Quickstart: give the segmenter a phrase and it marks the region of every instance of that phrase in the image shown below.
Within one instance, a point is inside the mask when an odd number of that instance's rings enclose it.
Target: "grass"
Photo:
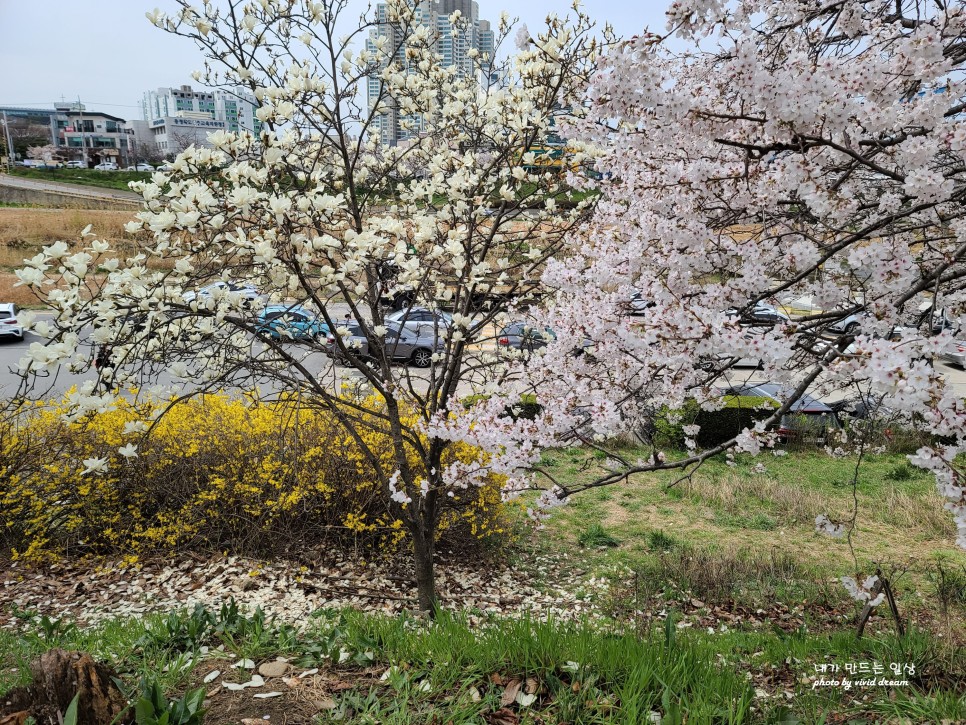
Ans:
[[[0,301],[14,303],[21,307],[38,307],[38,300],[28,288],[18,285],[14,270],[22,266],[23,260],[40,252],[41,247],[59,240],[64,240],[79,247],[82,230],[90,223],[98,238],[109,241],[124,252],[133,254],[136,243],[148,239],[145,234],[131,235],[124,230],[124,225],[133,219],[133,211],[113,211],[70,209],[47,209],[11,206],[0,208]]]
[[[838,521],[851,517],[854,458],[836,458],[814,450],[760,460],[739,456],[736,465],[728,466],[724,460],[709,460],[690,477],[676,482],[676,473],[644,475],[615,487],[589,490],[575,496],[567,506],[557,510],[545,526],[548,546],[565,549],[584,542],[595,525],[606,531],[620,545],[585,550],[585,556],[591,565],[618,562],[634,566],[647,562],[663,544],[654,545],[659,533],[673,532],[673,539],[698,548],[793,552],[819,578],[854,573],[855,566],[846,541],[830,539],[814,532],[815,517],[823,513]],[[872,562],[901,564],[913,572],[924,572],[933,558],[941,555],[966,566],[966,556],[955,544],[955,527],[929,475],[907,465],[904,456],[886,454],[867,457],[861,469],[856,494],[860,505],[854,544],[861,568],[871,566]],[[606,469],[591,452],[574,449],[546,454],[542,463],[565,485],[589,480]],[[767,471],[759,474],[754,467],[763,461]],[[629,450],[624,453],[633,459],[637,452]]]
[[[12,175],[29,178],[66,183],[128,191],[128,183],[134,181],[149,180],[151,176],[150,172],[116,171],[100,171],[89,169],[71,169],[61,168],[41,169],[19,168],[13,170]]]
[[[115,620],[87,629],[24,616],[17,631],[0,631],[0,695],[29,679],[28,660],[52,646],[87,651],[115,667],[133,697],[155,683],[171,699],[197,688],[205,674],[217,669],[235,681],[248,676],[229,669],[238,655],[260,662],[282,654],[299,669],[320,668],[320,675],[266,686],[284,692],[277,702],[289,723],[537,722],[598,723],[647,723],[655,712],[663,723],[825,723],[828,716],[909,718],[917,722],[966,718],[966,704],[955,689],[964,683],[941,674],[954,664],[934,637],[915,629],[901,639],[886,634],[857,641],[848,633],[815,634],[803,630],[790,633],[681,629],[675,612],[645,631],[630,631],[620,625],[493,618],[472,626],[464,615],[443,613],[433,624],[413,617],[386,617],[355,612],[319,610],[298,629],[239,612],[229,603],[219,611],[185,610],[140,619]],[[888,669],[890,662],[915,666],[907,686],[855,689],[815,686],[817,666],[862,663]],[[261,718],[265,707],[248,692],[221,692],[209,696],[209,722],[235,722],[244,717]],[[302,710],[320,685],[332,700],[320,716]]]
[[[577,594],[599,618],[577,622],[529,617],[499,618],[478,612],[444,613],[433,624],[415,616],[386,617],[352,611],[321,610],[295,626],[239,610],[230,602],[214,612],[199,607],[135,620],[116,620],[89,629],[21,613],[18,629],[0,632],[0,694],[28,679],[30,659],[51,646],[85,650],[113,665],[133,692],[156,683],[170,699],[189,695],[215,668],[227,673],[238,658],[260,663],[282,655],[297,667],[321,670],[291,687],[274,682],[266,686],[284,693],[273,701],[255,701],[250,691],[211,694],[208,723],[235,722],[247,717],[310,723],[648,723],[815,723],[861,721],[966,721],[966,556],[953,545],[955,533],[930,480],[898,455],[871,456],[861,470],[856,493],[860,506],[855,546],[860,569],[881,566],[893,582],[907,632],[896,637],[886,611],[877,612],[861,641],[853,633],[858,610],[836,579],[856,569],[846,543],[816,535],[813,521],[818,512],[840,517],[849,512],[854,460],[805,451],[767,460],[765,473],[753,469],[757,460],[710,461],[686,481],[655,474],[618,487],[587,491],[549,517],[542,532],[515,550],[522,566],[536,549],[569,553],[570,566],[606,585]],[[565,482],[592,476],[603,461],[589,451],[576,449],[547,453],[543,463]],[[872,676],[909,681],[902,685],[822,686],[833,676],[854,681]],[[305,709],[307,703],[325,701],[322,711]]]
[[[133,211],[114,211],[71,209],[44,209],[20,207],[0,207],[0,245],[13,249],[26,248],[28,252],[34,247],[60,240],[78,240],[82,231],[89,223],[99,237],[115,242],[132,242],[145,237],[128,234],[124,229],[124,225],[135,217]],[[3,266],[9,266],[9,259],[2,260]]]

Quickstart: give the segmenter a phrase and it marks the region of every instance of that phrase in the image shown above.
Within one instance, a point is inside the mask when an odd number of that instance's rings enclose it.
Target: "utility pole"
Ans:
[[[81,127],[81,133],[83,157],[85,168],[89,168],[89,161],[86,140],[86,135],[84,129],[84,124],[82,106],[79,95],[78,94],[77,107],[77,113],[78,111]]]
[[[14,163],[14,151],[10,129],[6,111],[3,111],[3,121],[7,150],[7,163],[8,171],[12,170]]]

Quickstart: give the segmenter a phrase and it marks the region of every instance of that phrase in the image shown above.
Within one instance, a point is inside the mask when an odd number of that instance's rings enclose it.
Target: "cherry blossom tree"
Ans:
[[[622,482],[648,472],[677,468],[685,477],[711,455],[770,452],[779,424],[803,394],[861,391],[945,443],[924,447],[911,460],[933,472],[966,547],[966,485],[959,455],[966,449],[966,406],[930,360],[950,342],[952,331],[933,334],[940,307],[956,328],[966,320],[966,165],[965,4],[910,0],[845,0],[808,3],[785,0],[677,0],[670,5],[666,33],[645,32],[615,46],[600,63],[590,86],[591,111],[569,131],[604,149],[597,166],[604,196],[591,223],[575,231],[570,255],[549,262],[543,280],[559,291],[545,312],[558,336],[541,360],[516,370],[520,387],[534,391],[545,412],[532,422],[500,418],[501,399],[474,408],[470,440],[531,469],[538,487],[540,450],[581,442],[604,450],[610,470],[579,486],[550,482],[541,502],[554,506],[580,490]],[[708,410],[722,407],[722,389],[735,382],[737,359],[761,359],[761,378],[786,386],[781,405],[752,428],[708,449],[697,445],[698,426],[685,426],[689,454],[668,457],[651,435],[656,417],[693,399]],[[861,601],[882,601],[870,592],[877,578],[858,575],[845,583]],[[647,450],[640,458],[630,459],[608,441],[634,434]],[[762,320],[761,303],[797,308],[789,321]],[[854,524],[820,517],[816,527],[832,535],[851,535]],[[439,419],[439,435],[466,436],[467,424]],[[862,434],[857,427],[841,445],[862,447]],[[593,354],[570,354],[584,339],[593,342]],[[629,304],[634,294],[650,307],[642,312]]]
[[[600,46],[589,17],[577,11],[571,20],[551,16],[542,33],[517,35],[518,52],[503,63],[470,50],[479,72],[444,66],[433,29],[420,22],[420,2],[389,0],[382,26],[371,15],[350,26],[343,1],[275,0],[206,2],[198,8],[179,0],[177,13],[147,13],[158,28],[195,40],[208,62],[194,77],[213,87],[246,88],[258,99],[261,134],[213,132],[209,148],[189,147],[179,154],[171,169],[132,185],[146,204],[128,230],[152,234],[140,254],[125,259],[88,229],[80,251],[60,242],[47,248],[17,274],[57,313],[54,321],[33,326],[48,341],[32,345],[22,365],[26,384],[36,385],[63,365],[85,371],[96,358],[108,392],[89,383],[71,395],[72,416],[107,407],[118,392],[134,384],[147,389],[162,373],[174,376],[177,395],[227,387],[283,393],[333,414],[365,454],[412,539],[419,604],[426,611],[435,608],[434,549],[438,522],[455,499],[516,470],[497,461],[465,461],[448,454],[453,441],[432,434],[428,422],[461,411],[464,396],[497,392],[504,365],[492,349],[494,321],[507,305],[522,307],[539,296],[541,271],[592,208],[594,195],[572,197],[560,174],[534,168],[532,149],[542,144],[554,123],[577,112]],[[417,307],[450,309],[451,317],[429,323],[427,351],[414,351],[409,366],[398,364],[396,350],[409,327],[387,325],[382,302],[389,299],[406,314]],[[284,330],[276,340],[261,314],[269,304],[307,307],[327,329],[305,338]],[[379,129],[394,112],[411,137],[398,145],[383,143]],[[389,435],[394,443],[390,461],[369,446],[372,430]],[[449,19],[455,34],[471,33],[470,22],[455,12]],[[504,14],[498,32],[501,43],[514,23]],[[84,462],[93,476],[111,462]],[[137,430],[122,455],[135,455]]]

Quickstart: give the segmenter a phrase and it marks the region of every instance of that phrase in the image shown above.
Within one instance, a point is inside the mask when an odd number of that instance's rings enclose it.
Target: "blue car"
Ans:
[[[259,315],[259,333],[270,335],[273,339],[310,340],[319,339],[324,342],[329,332],[329,327],[319,319],[315,313],[299,305],[269,305]]]

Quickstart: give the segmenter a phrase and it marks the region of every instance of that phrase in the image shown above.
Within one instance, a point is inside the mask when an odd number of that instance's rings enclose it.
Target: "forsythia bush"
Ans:
[[[390,495],[374,474],[372,464],[331,413],[289,401],[262,403],[220,395],[208,395],[174,405],[145,437],[131,433],[167,402],[136,404],[122,400],[108,410],[71,423],[64,422],[62,406],[36,406],[0,432],[0,533],[16,556],[36,561],[74,554],[137,554],[168,551],[181,547],[253,553],[276,549],[297,540],[346,539],[389,550],[403,544],[407,534],[400,521],[390,515]],[[451,500],[439,528],[445,539],[482,538],[501,531],[501,481],[494,479],[487,487],[468,489],[464,499]],[[389,436],[368,430],[361,435],[388,474],[395,469]],[[481,452],[458,443],[450,448],[451,459],[474,460]],[[84,473],[91,459],[108,458],[107,470]],[[138,455],[122,455],[119,449],[136,442]],[[363,404],[375,413],[379,401],[369,400]]]

